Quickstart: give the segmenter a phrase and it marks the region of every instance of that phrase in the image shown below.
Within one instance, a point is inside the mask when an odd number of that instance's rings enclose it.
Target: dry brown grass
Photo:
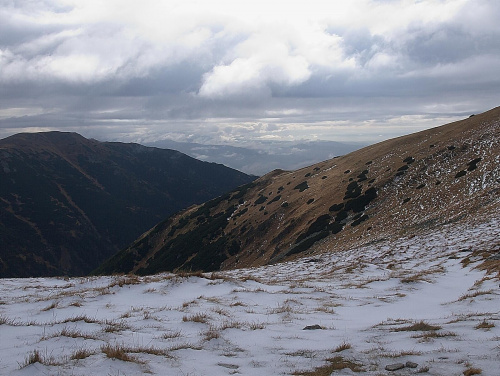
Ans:
[[[70,357],[71,360],[81,360],[91,356],[95,354],[95,351],[92,351],[87,349],[81,348],[83,349],[76,350]]]
[[[185,322],[191,322],[202,323],[206,324],[207,323],[209,319],[208,315],[207,315],[203,313],[196,313],[198,314],[188,315],[184,315],[182,321]]]
[[[82,315],[78,315],[80,316],[76,316],[68,318],[62,321],[62,323],[77,322],[82,321],[88,324],[101,324],[103,323],[99,320],[94,318],[89,318],[88,316]]]
[[[471,293],[465,294],[459,297],[458,301],[461,301],[483,295],[488,295],[493,293],[493,290],[479,290]]]
[[[38,350],[34,350],[33,352],[28,355],[24,363],[20,365],[20,369],[27,367],[27,366],[32,364],[37,363],[43,364],[44,362],[43,358]]]
[[[456,337],[457,335],[456,333],[452,332],[443,332],[431,331],[427,331],[422,334],[414,335],[411,337],[414,338],[420,339],[420,342],[426,342],[432,340],[432,339],[450,337]]]
[[[32,364],[38,363],[41,364],[48,366],[59,366],[63,364],[61,362],[57,362],[54,357],[50,356],[43,356],[40,352],[39,350],[33,350],[26,358],[24,362],[25,363],[19,364],[19,368],[21,369],[26,367]]]
[[[166,339],[170,339],[179,338],[182,336],[182,332],[180,331],[168,331],[170,332],[163,333],[161,336],[161,338]]]
[[[293,375],[308,376],[330,376],[335,371],[341,370],[347,368],[354,372],[363,372],[362,366],[350,360],[345,359],[341,356],[335,356],[335,357],[327,359],[328,364],[324,366],[319,367],[312,371],[304,371],[306,372],[298,371],[293,373]]]
[[[160,356],[166,356],[170,357],[168,350],[154,347],[141,347],[143,346],[130,347],[123,345],[115,344],[113,345],[108,344],[101,346],[101,351],[109,358],[116,359],[129,362],[133,362],[143,364],[144,362],[140,361],[137,357],[129,355],[130,353],[137,354],[146,354]]]
[[[107,333],[114,333],[129,329],[131,328],[122,321],[118,322],[107,320],[105,321],[106,327],[105,325],[104,331]]]
[[[234,329],[240,329],[244,326],[243,325],[241,322],[233,320],[224,320],[218,328],[219,330]]]
[[[67,328],[67,327],[62,328],[60,331],[50,335],[41,337],[41,340],[46,340],[52,338],[63,337],[74,338],[93,339],[97,339],[96,337],[90,334],[86,333],[84,333],[80,330]]]
[[[101,350],[107,357],[112,359],[116,359],[128,362],[136,362],[138,361],[136,357],[130,356],[127,352],[125,347],[117,344],[113,345],[107,344],[102,346],[101,345]]]
[[[482,374],[482,370],[478,368],[469,368],[463,372],[463,375],[466,376],[470,376],[475,375]]]
[[[257,322],[253,322],[249,324],[249,329],[252,330],[256,330],[265,329],[265,325],[266,324]]]
[[[406,331],[434,331],[439,330],[442,328],[440,326],[432,325],[429,324],[423,321],[419,321],[411,325],[403,327],[396,328],[391,331],[393,331],[397,332]]]
[[[16,321],[7,317],[0,315],[0,325],[7,325],[16,326]]]
[[[117,286],[122,287],[128,285],[133,285],[140,284],[141,280],[138,276],[134,275],[127,275],[123,276],[118,276],[108,285],[108,289]]]
[[[213,339],[217,339],[221,337],[220,328],[218,328],[214,326],[211,325],[208,330],[203,333],[204,340],[208,342],[209,341]]]
[[[486,321],[487,320],[483,320],[483,321],[475,326],[475,329],[490,329],[496,326],[494,325],[496,324]]]
[[[50,305],[46,307],[41,309],[42,312],[48,311],[53,309],[57,308],[59,303],[56,301],[55,301],[50,304]]]
[[[351,349],[352,345],[344,341],[343,343],[338,346],[334,349],[334,352],[341,352],[346,350]]]

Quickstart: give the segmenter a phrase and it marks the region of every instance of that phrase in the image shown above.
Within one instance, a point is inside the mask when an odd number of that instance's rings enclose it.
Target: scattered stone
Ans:
[[[303,330],[315,330],[322,329],[324,328],[317,324],[313,325],[310,325],[303,328]]]
[[[218,363],[219,366],[230,369],[238,369],[239,367],[238,365],[226,363]]]
[[[396,363],[394,364],[386,365],[385,370],[390,371],[395,371],[401,369],[403,369],[405,366],[405,364],[401,363]]]
[[[417,368],[418,366],[418,364],[410,361],[407,361],[405,365],[406,367],[411,368]]]

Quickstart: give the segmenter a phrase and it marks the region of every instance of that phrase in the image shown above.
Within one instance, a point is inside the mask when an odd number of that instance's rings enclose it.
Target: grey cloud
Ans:
[[[497,106],[500,95],[500,78],[497,73],[500,62],[500,29],[496,25],[500,4],[487,0],[471,2],[456,18],[445,22],[407,25],[396,34],[380,35],[370,32],[368,27],[328,27],[325,36],[340,36],[341,63],[352,60],[353,64],[321,64],[312,58],[306,62],[310,78],[291,82],[274,79],[273,74],[259,75],[240,90],[227,95],[202,97],[198,92],[214,67],[229,65],[239,57],[237,48],[252,38],[252,29],[234,32],[222,20],[204,22],[200,27],[208,30],[209,38],[195,49],[174,42],[156,43],[137,34],[130,38],[128,25],[120,20],[100,20],[92,24],[34,22],[35,18],[12,18],[11,14],[22,14],[23,9],[11,9],[0,3],[0,50],[10,54],[0,55],[0,69],[13,56],[24,64],[27,73],[0,83],[0,136],[35,127],[81,131],[85,135],[102,139],[122,139],[128,141],[166,137],[203,142],[242,142],[269,137],[293,138],[324,137],[334,139],[342,132],[348,134],[361,133],[359,124],[373,124],[373,130],[362,132],[372,139],[381,125],[402,116],[419,116],[420,122],[413,127],[437,125],[433,120],[467,115]],[[94,54],[100,58],[96,75],[88,74],[79,79],[35,70],[39,61],[72,54]],[[58,4],[49,2],[39,5],[33,2],[27,12],[32,15],[41,9],[53,10]],[[26,108],[26,116],[7,115],[12,108]],[[391,122],[394,131],[382,130],[386,136],[397,134],[403,128]],[[298,47],[285,52],[292,58],[302,53]],[[282,45],[292,44],[284,30]],[[483,24],[474,18],[476,9],[480,10]],[[265,55],[260,54],[259,64],[266,64]],[[345,122],[346,126],[332,125],[331,122]],[[271,67],[279,70],[281,60]],[[63,14],[70,8],[55,9]],[[258,44],[251,44],[260,53]],[[247,58],[254,56],[246,50]],[[324,52],[331,53],[331,45]]]

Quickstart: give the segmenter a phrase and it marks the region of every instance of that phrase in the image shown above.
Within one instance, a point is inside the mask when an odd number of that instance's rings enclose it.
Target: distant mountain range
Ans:
[[[324,252],[333,252],[400,237],[418,235],[423,229],[430,230],[468,218],[486,217],[500,209],[500,106],[485,113],[439,127],[372,145],[343,156],[322,162],[291,172],[277,170],[218,198],[180,212],[158,224],[99,268],[98,273],[135,273],[143,275],[166,271],[211,271],[270,264],[305,256],[316,257]]]
[[[239,186],[252,181],[256,178],[219,164],[200,161],[176,151],[147,147],[136,144],[112,143],[86,139],[75,133],[49,132],[45,133],[19,134],[0,140],[0,277],[14,277],[64,275],[83,275],[95,268],[104,260],[128,245],[142,233],[167,216],[187,207],[207,201]]]
[[[153,141],[144,145],[162,148],[174,149],[201,160],[219,163],[246,173],[261,176],[275,169],[293,170],[308,166],[334,157],[347,154],[366,145],[351,143],[343,143],[332,141],[278,142],[267,141],[256,144],[255,148],[241,147],[226,145],[206,145],[197,143],[179,142],[169,140]]]

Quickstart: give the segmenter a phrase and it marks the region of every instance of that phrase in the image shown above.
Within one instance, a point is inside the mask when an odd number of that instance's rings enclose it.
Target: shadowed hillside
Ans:
[[[192,207],[161,222],[137,240],[127,249],[117,254],[99,269],[100,273],[127,272],[150,274],[162,271],[199,270],[207,271],[269,264],[328,251],[337,251],[401,236],[408,236],[471,216],[482,215],[490,210],[497,210],[500,197],[500,107],[483,114],[425,131],[376,144],[346,155],[291,172],[277,170],[239,189],[199,206]]]
[[[163,218],[196,203],[201,203],[238,186],[253,181],[253,177],[218,164],[202,162],[175,151],[144,147],[136,144],[110,143],[87,139],[75,133],[49,132],[33,134],[19,134],[0,141],[0,277],[63,275],[81,275],[89,272]]]

